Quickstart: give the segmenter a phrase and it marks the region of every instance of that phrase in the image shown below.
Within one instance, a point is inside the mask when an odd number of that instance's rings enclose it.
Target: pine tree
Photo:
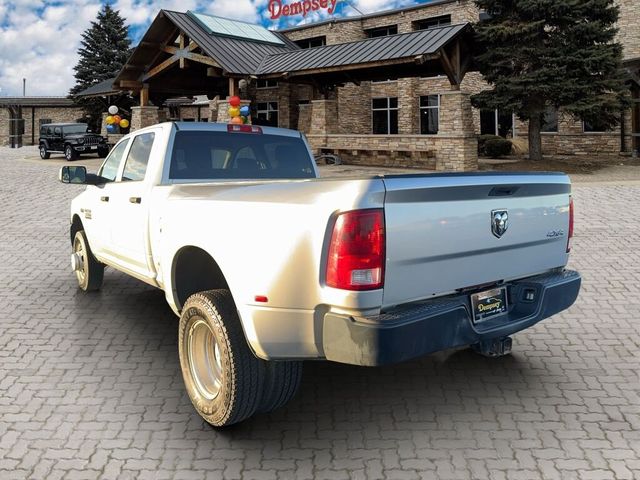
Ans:
[[[81,48],[77,51],[80,57],[75,69],[76,84],[70,89],[70,95],[74,95],[83,90],[102,81],[115,77],[126,62],[130,54],[130,46],[131,42],[128,36],[128,28],[118,11],[113,9],[107,3],[99,12],[96,19],[82,35]],[[106,111],[107,105],[95,98],[81,99],[76,98],[76,102],[83,107],[89,117],[92,127],[96,128],[99,124],[102,112]],[[114,103],[125,108],[132,106],[132,99],[124,92]]]
[[[546,107],[563,107],[563,111],[574,117],[602,127],[610,127],[618,123],[622,109],[628,103],[624,71],[622,67],[622,47],[615,39],[619,10],[612,0],[476,0],[476,5],[488,13],[490,18],[475,25],[478,49],[476,61],[483,76],[493,88],[472,96],[472,104],[479,108],[501,109],[514,112],[520,119],[529,121],[528,135],[530,159],[539,161],[542,157],[540,133]]]

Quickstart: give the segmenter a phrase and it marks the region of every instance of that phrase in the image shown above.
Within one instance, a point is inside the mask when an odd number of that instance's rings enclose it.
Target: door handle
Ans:
[[[139,204],[141,203],[141,197],[130,197],[129,199],[130,203]]]
[[[102,196],[101,195],[100,200],[104,202],[108,202],[109,200],[109,196]]]

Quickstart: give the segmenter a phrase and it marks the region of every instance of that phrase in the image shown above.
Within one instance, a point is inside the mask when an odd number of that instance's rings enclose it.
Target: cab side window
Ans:
[[[123,173],[122,178],[123,181],[140,181],[144,180],[145,175],[153,143],[155,137],[155,133],[151,132],[138,135],[134,138],[128,154]]]
[[[62,131],[61,127],[55,127],[54,130],[54,134],[57,135],[61,135]]]
[[[128,138],[127,140],[121,142],[114,147],[109,154],[98,173],[98,175],[109,181],[115,181],[120,163],[123,157],[123,155],[129,142]]]

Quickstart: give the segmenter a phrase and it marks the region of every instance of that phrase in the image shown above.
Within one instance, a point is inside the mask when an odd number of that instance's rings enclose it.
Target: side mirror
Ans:
[[[63,166],[59,172],[59,181],[63,183],[76,184],[85,184],[87,180],[87,174],[85,166]]]

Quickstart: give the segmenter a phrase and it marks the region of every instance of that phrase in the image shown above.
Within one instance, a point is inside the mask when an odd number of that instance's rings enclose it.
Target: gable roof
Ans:
[[[236,74],[251,74],[255,73],[262,60],[269,55],[298,49],[300,48],[283,35],[277,32],[271,32],[283,41],[282,45],[258,41],[250,39],[243,39],[207,32],[192,16],[187,13],[163,10],[165,16],[193,40],[207,55],[215,60],[227,73]]]

